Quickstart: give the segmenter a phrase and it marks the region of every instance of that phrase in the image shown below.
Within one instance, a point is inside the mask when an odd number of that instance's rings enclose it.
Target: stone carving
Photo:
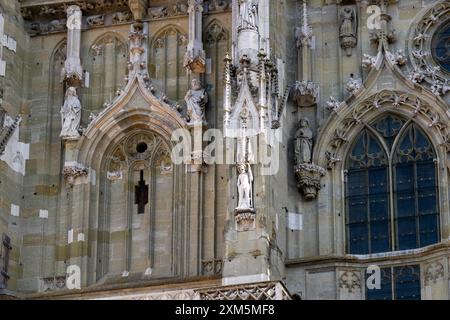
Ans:
[[[81,118],[81,104],[78,98],[76,90],[74,87],[69,87],[66,92],[65,100],[60,112],[61,116],[61,130],[60,137],[67,139],[76,138],[80,137],[79,130]]]
[[[239,29],[250,29],[257,30],[258,26],[258,4],[253,0],[239,0]]]
[[[167,7],[163,6],[158,6],[160,7],[152,7],[148,9],[148,15],[152,18],[154,19],[163,18],[167,16],[168,16],[168,11]]]
[[[187,112],[189,119],[189,124],[194,125],[201,124],[205,121],[204,116],[205,107],[208,101],[208,96],[206,90],[202,88],[198,79],[194,78],[191,82],[191,88],[186,92],[185,99],[187,107]]]
[[[320,94],[320,87],[315,83],[310,81],[306,81],[296,81],[293,89],[294,91],[293,99],[296,102],[298,107],[309,107],[317,104],[319,100]]]
[[[354,291],[357,291],[361,289],[361,278],[359,274],[357,272],[353,271],[344,271],[339,278],[339,287],[345,289],[347,289],[350,293]]]
[[[326,108],[329,112],[333,112],[337,113],[339,110],[342,103],[332,96],[331,95],[329,99],[326,103]]]
[[[146,68],[145,59],[142,54],[145,52],[143,40],[147,39],[147,35],[143,31],[143,24],[139,22],[135,22],[133,26],[132,30],[129,35],[130,45],[130,61],[128,65],[129,70],[134,73],[139,73],[141,70]]]
[[[372,56],[368,54],[363,54],[362,67],[370,70],[372,68],[376,65],[377,59],[377,57],[376,56]]]
[[[88,17],[87,16],[86,23],[90,26],[100,26],[104,25],[105,19],[105,15],[101,14],[103,15],[96,15]]]
[[[437,61],[433,56],[431,51],[433,34],[439,31],[443,25],[448,21],[448,13],[450,9],[450,3],[439,1],[427,11],[416,25],[409,36],[410,42],[409,52],[412,68],[408,77],[412,81],[429,87],[432,92],[437,96],[445,96],[450,90],[448,83],[448,75],[441,70],[436,62]]]
[[[196,290],[199,294],[201,300],[257,300],[255,301],[264,300],[292,300],[288,292],[280,282],[266,282],[264,283],[260,283],[239,285],[223,287]]]
[[[313,134],[310,128],[309,122],[307,118],[304,118],[299,121],[299,126],[295,136],[295,162],[298,166],[298,164],[307,163],[311,163],[312,149],[312,142]]]
[[[223,261],[222,259],[212,259],[210,260],[206,260],[202,261],[202,274],[205,275],[219,275],[222,273]]]
[[[203,0],[188,0],[189,26],[189,41],[184,58],[184,66],[188,74],[195,73],[205,73],[206,61],[205,53],[203,49],[202,30],[203,10]]]
[[[209,2],[208,11],[212,12],[215,11],[222,12],[220,11],[225,11],[228,7],[228,2],[225,0],[210,0]]]
[[[313,35],[312,28],[308,23],[307,17],[308,17],[306,1],[307,0],[303,0],[302,11],[302,23],[301,27],[296,27],[295,30],[295,35],[297,48],[306,47],[307,47],[311,48],[313,44]]]
[[[238,211],[243,211],[248,210],[253,208],[252,197],[252,189],[253,177],[250,164],[244,165],[246,164],[237,164],[238,174],[237,184],[238,192],[238,207],[235,209]]]
[[[65,166],[63,169],[63,174],[69,186],[72,186],[77,178],[81,177],[85,176],[84,177],[88,175],[88,169],[83,166],[79,164],[75,164],[77,165]]]
[[[312,142],[313,134],[311,128],[310,130],[309,122],[305,117],[299,121],[299,127],[295,136],[295,170],[297,181],[297,186],[302,192],[306,200],[311,200],[315,198],[321,187],[320,183],[320,179],[325,173],[326,170],[312,163],[312,150],[313,146]]]
[[[53,277],[43,278],[41,280],[41,287],[40,291],[43,292],[50,292],[64,290],[66,289],[66,276],[55,276],[57,277]]]
[[[425,285],[427,286],[432,284],[436,284],[437,281],[444,278],[444,267],[442,263],[440,262],[433,262],[435,263],[428,264],[425,269]]]
[[[339,31],[339,34],[341,46],[345,51],[347,56],[352,56],[352,49],[356,46],[357,42],[356,31],[356,13],[353,7],[343,7],[340,13],[341,23]]]
[[[184,15],[188,14],[188,1],[179,1],[170,5],[165,5],[153,7],[148,8],[148,16],[152,19],[160,19],[168,17],[172,17],[177,16]]]
[[[410,118],[419,116],[424,117],[424,121],[426,121],[433,130],[442,137],[443,143],[440,145],[447,150],[450,150],[450,135],[445,132],[445,126],[440,119],[444,119],[445,115],[441,114],[434,108],[427,104],[415,95],[397,91],[383,90],[367,99],[363,102],[353,107],[351,113],[341,121],[339,126],[335,130],[329,143],[329,151],[337,155],[340,147],[348,142],[347,136],[354,126],[360,125],[365,117],[370,113],[377,109],[381,110],[393,108],[400,108],[409,114]]]
[[[26,20],[37,20],[42,17],[47,18],[61,17],[65,15],[68,4],[74,5],[78,6],[81,10],[89,15],[101,13],[113,12],[121,10],[128,10],[128,0],[111,0],[89,1],[83,1],[80,0],[76,1],[62,1],[43,4],[41,2],[31,1],[21,10],[23,18]]]
[[[416,68],[412,70],[408,76],[408,77],[412,82],[417,83],[421,83],[423,82],[425,78],[425,74],[420,70]]]
[[[133,17],[131,12],[129,11],[125,11],[121,12],[117,12],[112,15],[112,23],[115,24],[126,23],[131,21]]]
[[[68,28],[67,35],[67,57],[64,64],[64,67],[61,71],[62,78],[66,81],[69,86],[73,86],[80,87],[83,76],[83,70],[81,64],[80,54],[81,44],[81,22],[82,14],[79,6],[72,5],[67,8],[67,22]]]
[[[330,151],[326,151],[325,155],[327,160],[328,161],[327,166],[328,169],[332,169],[335,165],[336,163],[341,162],[341,159],[336,156],[336,154]]]
[[[297,181],[297,186],[302,192],[305,200],[312,200],[316,198],[319,190],[321,189],[320,179],[325,175],[325,169],[317,165],[310,163],[298,164],[295,169]]]
[[[403,50],[398,50],[394,53],[389,52],[391,51],[386,51],[386,56],[389,61],[394,65],[403,66],[406,64],[407,60],[404,54]]]
[[[355,79],[353,75],[351,75],[346,84],[346,90],[352,94],[356,94],[362,87],[362,81],[360,78],[356,79]]]

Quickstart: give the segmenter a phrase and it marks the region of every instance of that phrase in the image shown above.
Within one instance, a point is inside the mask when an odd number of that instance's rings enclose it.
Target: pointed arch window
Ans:
[[[439,221],[437,184],[436,175],[435,151],[425,133],[414,123],[393,115],[389,115],[364,128],[355,141],[348,155],[346,163],[346,220],[347,252],[351,254],[366,254],[417,248],[439,242]]]

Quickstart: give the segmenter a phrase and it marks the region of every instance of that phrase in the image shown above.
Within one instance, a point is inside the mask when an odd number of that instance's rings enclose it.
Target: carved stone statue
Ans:
[[[295,136],[295,160],[297,165],[305,163],[311,163],[312,149],[312,142],[313,134],[310,128],[308,119],[304,118],[300,120],[298,129]]]
[[[75,87],[69,87],[66,92],[65,100],[60,112],[61,116],[61,125],[62,127],[60,137],[65,138],[78,138],[79,134],[78,130],[79,128],[81,117],[81,104],[78,98]]]
[[[252,187],[253,177],[251,169],[250,164],[244,165],[246,164],[238,164],[238,172],[239,174],[237,182],[238,194],[238,205],[237,210],[249,209],[253,208],[252,197]]]
[[[191,89],[187,92],[185,96],[185,100],[187,105],[187,112],[189,119],[189,123],[192,124],[202,123],[204,119],[204,110],[205,106],[208,101],[208,96],[206,90],[202,88],[198,79],[194,78],[191,82]]]
[[[356,34],[356,20],[354,8],[346,7],[342,9],[340,16],[341,18],[341,23],[339,37],[340,35],[341,46],[346,52],[347,56],[351,56],[352,52],[352,48],[356,46],[357,41]]]
[[[258,5],[251,0],[239,0],[239,5],[240,21],[240,27],[243,28],[250,28],[255,29],[257,28],[258,14]]]

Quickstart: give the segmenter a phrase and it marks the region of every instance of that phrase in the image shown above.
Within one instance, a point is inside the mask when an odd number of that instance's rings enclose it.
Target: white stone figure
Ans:
[[[299,127],[296,133],[295,138],[295,160],[297,165],[307,163],[311,163],[312,151],[312,142],[313,134],[311,128],[310,130],[309,122],[307,118],[302,118],[299,123]]]
[[[187,92],[185,96],[185,100],[187,105],[187,113],[189,117],[189,124],[195,124],[202,123],[204,119],[204,108],[208,100],[208,96],[206,90],[202,88],[200,83],[198,79],[194,78],[191,82],[191,89]]]
[[[257,26],[258,14],[258,5],[251,0],[239,0],[239,10],[241,22],[240,25],[241,28],[256,28]]]
[[[249,209],[253,208],[252,201],[252,187],[253,177],[251,169],[250,164],[247,164],[247,169],[245,164],[241,163],[242,164],[238,164],[238,172],[239,174],[237,182],[238,194],[238,206],[236,209],[240,210],[245,209]]]
[[[65,100],[60,112],[61,116],[61,125],[62,127],[60,137],[65,138],[78,138],[79,134],[78,130],[79,128],[81,117],[81,104],[78,98],[76,90],[74,87],[69,87],[66,92]]]

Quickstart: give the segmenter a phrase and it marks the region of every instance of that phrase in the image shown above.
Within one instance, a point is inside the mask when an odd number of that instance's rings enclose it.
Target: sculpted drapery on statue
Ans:
[[[244,165],[246,164],[238,164],[238,172],[239,174],[237,182],[238,194],[238,205],[237,210],[249,209],[253,208],[252,199],[252,187],[253,177],[251,169],[250,164]]]
[[[80,125],[81,115],[81,104],[78,98],[76,90],[74,87],[69,87],[66,92],[65,100],[60,112],[61,116],[61,132],[60,137],[65,138],[78,138],[79,134],[78,130]]]
[[[208,101],[208,96],[206,90],[202,88],[200,83],[198,79],[194,78],[191,82],[191,89],[186,92],[185,99],[187,106],[187,112],[189,119],[189,124],[196,124],[204,122],[204,112],[205,106]]]
[[[252,0],[239,0],[240,25],[241,28],[250,28],[255,29],[257,28],[258,14],[258,4]]]
[[[300,120],[298,129],[295,136],[295,160],[297,165],[304,163],[311,163],[312,147],[312,142],[313,134],[310,128],[308,119],[304,118]]]
[[[341,46],[346,52],[346,56],[351,56],[352,52],[352,48],[356,46],[357,41],[356,34],[356,18],[354,9],[350,7],[346,7],[342,9],[340,14],[341,20],[341,24],[339,32]]]

